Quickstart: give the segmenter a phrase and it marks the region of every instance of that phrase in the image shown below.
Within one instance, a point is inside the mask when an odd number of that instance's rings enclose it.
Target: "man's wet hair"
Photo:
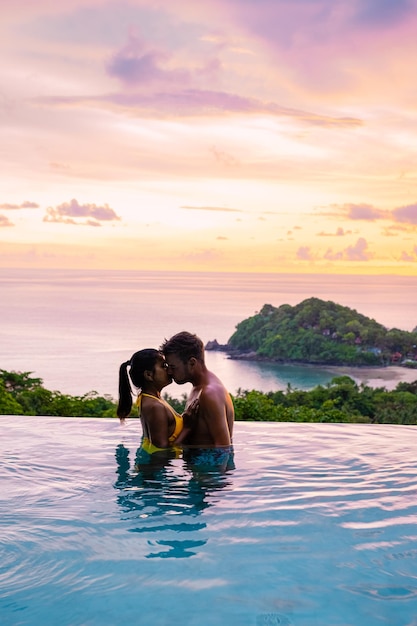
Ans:
[[[172,355],[176,355],[185,364],[189,359],[193,357],[200,361],[204,362],[204,345],[201,339],[197,335],[184,331],[183,331],[173,336],[169,340],[165,340],[160,349],[165,356]]]

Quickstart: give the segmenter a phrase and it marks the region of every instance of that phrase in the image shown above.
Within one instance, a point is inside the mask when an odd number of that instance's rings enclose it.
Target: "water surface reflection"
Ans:
[[[206,523],[196,519],[202,512],[214,504],[214,494],[231,486],[231,473],[234,468],[233,453],[220,448],[204,449],[188,449],[178,458],[176,453],[171,451],[164,453],[151,455],[147,463],[131,464],[129,450],[121,443],[115,451],[117,481],[113,484],[117,492],[117,503],[120,508],[122,519],[130,521],[128,532],[137,533],[142,536],[142,548],[146,545],[144,557],[149,558],[185,558],[195,555],[200,547],[207,543],[207,538],[202,532],[206,527]],[[137,451],[135,459],[141,458]]]

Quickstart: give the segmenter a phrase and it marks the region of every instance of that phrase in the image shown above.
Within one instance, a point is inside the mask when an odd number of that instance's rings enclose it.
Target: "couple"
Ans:
[[[179,444],[198,447],[231,448],[234,417],[234,410],[231,397],[219,379],[206,368],[204,357],[204,347],[202,339],[184,330],[163,343],[160,350],[146,349],[136,352],[131,359],[120,366],[119,379],[119,400],[117,414],[121,420],[129,415],[132,407],[132,393],[129,377],[134,386],[140,390],[137,401],[143,432],[142,448],[149,454],[169,449]],[[161,398],[161,390],[173,381],[180,385],[191,381],[193,386],[183,416],[177,414],[171,406]]]

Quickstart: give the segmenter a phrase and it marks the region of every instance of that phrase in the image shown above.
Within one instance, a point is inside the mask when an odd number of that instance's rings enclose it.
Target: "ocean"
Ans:
[[[388,327],[412,331],[417,325],[417,277],[268,274],[78,270],[0,269],[0,286],[1,292],[0,369],[30,372],[43,380],[45,387],[73,395],[82,395],[90,391],[117,396],[118,368],[136,350],[147,347],[158,347],[164,339],[183,329],[196,333],[206,342],[215,339],[225,344],[240,321],[256,313],[267,303],[276,306],[287,304],[294,305],[309,297],[316,297],[350,307]],[[207,365],[220,376],[232,394],[239,389],[278,390],[290,386],[305,389],[329,382],[336,372],[332,369],[304,366],[289,366],[231,361],[222,353],[207,352]],[[178,386],[174,383],[165,389],[172,397],[179,397],[190,390],[189,385]],[[393,388],[397,382],[385,374],[384,387]],[[413,379],[417,376],[408,370],[407,374]]]

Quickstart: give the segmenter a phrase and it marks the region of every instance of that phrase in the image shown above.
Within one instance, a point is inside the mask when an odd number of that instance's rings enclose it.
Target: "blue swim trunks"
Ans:
[[[222,446],[224,447],[189,448],[185,448],[183,454],[185,459],[188,464],[198,469],[217,470],[221,469],[223,471],[235,468],[234,461],[234,455],[233,446]]]

